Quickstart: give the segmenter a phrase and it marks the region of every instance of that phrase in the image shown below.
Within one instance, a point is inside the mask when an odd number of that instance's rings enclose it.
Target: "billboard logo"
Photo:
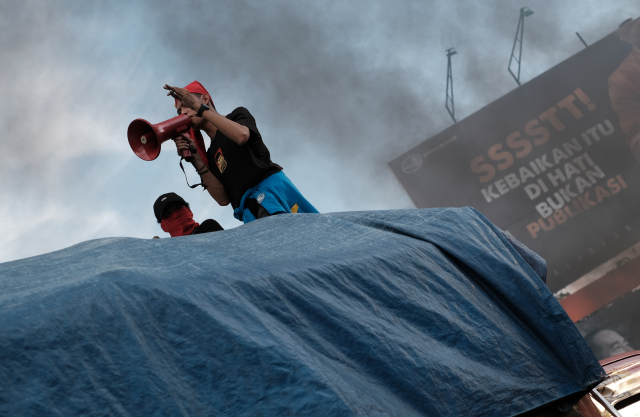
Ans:
[[[421,166],[423,162],[423,157],[419,154],[412,154],[406,158],[402,164],[402,170],[405,174],[409,174],[414,172],[418,170]]]

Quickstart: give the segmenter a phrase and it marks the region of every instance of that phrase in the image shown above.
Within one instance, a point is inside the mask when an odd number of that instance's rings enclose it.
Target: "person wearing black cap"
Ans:
[[[189,204],[177,194],[171,192],[161,195],[155,202],[153,207],[156,218],[162,229],[173,237],[206,233],[224,230],[217,221],[210,219],[206,220],[200,224],[194,221],[193,214],[189,208]]]

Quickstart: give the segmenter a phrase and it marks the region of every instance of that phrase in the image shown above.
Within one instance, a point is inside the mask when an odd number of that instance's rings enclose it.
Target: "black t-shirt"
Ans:
[[[210,164],[210,170],[223,185],[233,208],[238,207],[245,192],[269,176],[282,170],[280,166],[271,161],[269,151],[263,142],[253,117],[246,108],[240,107],[225,117],[250,129],[250,137],[244,145],[239,145],[227,137],[218,130],[207,153],[207,157]]]
[[[207,219],[201,223],[197,229],[195,229],[193,233],[194,235],[224,230],[217,221],[216,221],[212,219]]]

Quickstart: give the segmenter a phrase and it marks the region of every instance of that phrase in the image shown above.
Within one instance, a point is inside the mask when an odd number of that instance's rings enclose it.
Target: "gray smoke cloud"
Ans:
[[[605,3],[593,0],[579,3],[534,1],[515,3],[494,0],[480,3],[444,1],[417,2],[195,1],[178,2],[160,1],[134,2],[5,2],[0,5],[0,52],[3,57],[0,88],[0,125],[5,133],[0,150],[0,262],[58,249],[88,239],[110,236],[149,237],[162,234],[150,209],[157,195],[174,190],[190,202],[197,219],[216,218],[226,228],[238,226],[229,207],[220,208],[206,194],[186,188],[172,144],[166,144],[158,160],[144,163],[132,154],[125,137],[127,124],[138,116],[157,123],[174,115],[173,103],[160,88],[165,83],[183,86],[197,78],[208,88],[219,111],[226,114],[238,106],[246,106],[254,115],[273,158],[321,212],[414,207],[385,163],[451,124],[444,106],[446,59],[444,50],[455,46],[454,73],[457,117],[461,119],[516,87],[506,69],[520,7],[529,6],[536,14],[526,19],[523,81],[529,80],[583,48],[574,32],[579,31],[588,42],[594,42],[617,28],[622,19],[640,14],[637,2],[622,0]]]

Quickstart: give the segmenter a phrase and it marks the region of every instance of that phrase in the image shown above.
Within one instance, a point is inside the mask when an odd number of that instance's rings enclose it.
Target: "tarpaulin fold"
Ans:
[[[261,416],[513,416],[586,390],[598,383],[604,372],[575,327],[539,276],[541,259],[513,241],[472,208],[310,214],[288,214],[269,217],[233,229],[208,234],[167,239],[106,238],[87,242],[41,256],[0,264],[0,415]]]

